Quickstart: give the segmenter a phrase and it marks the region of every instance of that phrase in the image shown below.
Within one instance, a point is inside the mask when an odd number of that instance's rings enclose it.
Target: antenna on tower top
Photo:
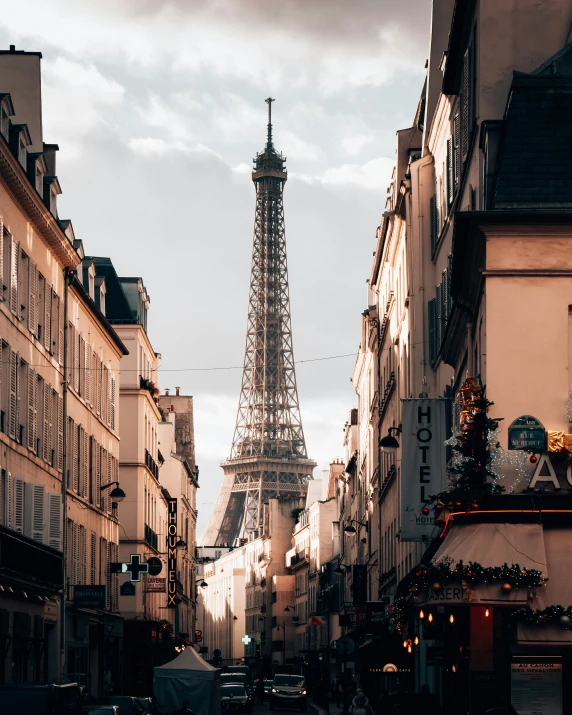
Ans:
[[[276,100],[270,97],[265,100],[268,105],[268,126],[267,145],[267,149],[273,149],[272,138],[272,134],[271,111],[271,104]]]

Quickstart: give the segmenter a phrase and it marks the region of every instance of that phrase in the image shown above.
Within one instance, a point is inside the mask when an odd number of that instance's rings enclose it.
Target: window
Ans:
[[[68,647],[67,668],[68,682],[74,682],[82,686],[88,686],[88,646],[82,646],[80,647]]]
[[[43,196],[43,174],[40,168],[36,165],[35,178],[35,186],[36,190],[40,196]]]

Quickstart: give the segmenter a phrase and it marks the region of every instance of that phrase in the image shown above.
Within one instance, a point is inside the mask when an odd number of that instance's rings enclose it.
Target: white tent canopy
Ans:
[[[178,709],[186,702],[195,715],[220,715],[220,671],[206,662],[193,648],[186,648],[180,655],[167,664],[154,668],[154,694],[163,713],[169,713]]]

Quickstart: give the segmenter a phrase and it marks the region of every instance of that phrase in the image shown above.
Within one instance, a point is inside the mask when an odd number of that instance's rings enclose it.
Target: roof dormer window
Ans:
[[[26,165],[27,158],[26,145],[23,136],[20,134],[18,145],[18,160],[23,167],[27,166]]]
[[[9,121],[7,112],[3,105],[0,108],[0,131],[6,140],[10,139],[9,138]]]
[[[37,192],[42,196],[43,190],[43,179],[44,175],[39,166],[36,166],[35,175],[35,187]]]
[[[52,185],[50,186],[49,201],[49,208],[51,213],[55,216],[57,216],[57,195],[56,188]]]

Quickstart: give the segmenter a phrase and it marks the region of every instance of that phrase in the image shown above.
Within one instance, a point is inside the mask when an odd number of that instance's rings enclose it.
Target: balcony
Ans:
[[[144,532],[144,538],[146,542],[156,550],[158,550],[158,535],[145,523]]]
[[[146,467],[150,470],[157,480],[159,479],[159,467],[149,452],[145,449],[145,463]]]

